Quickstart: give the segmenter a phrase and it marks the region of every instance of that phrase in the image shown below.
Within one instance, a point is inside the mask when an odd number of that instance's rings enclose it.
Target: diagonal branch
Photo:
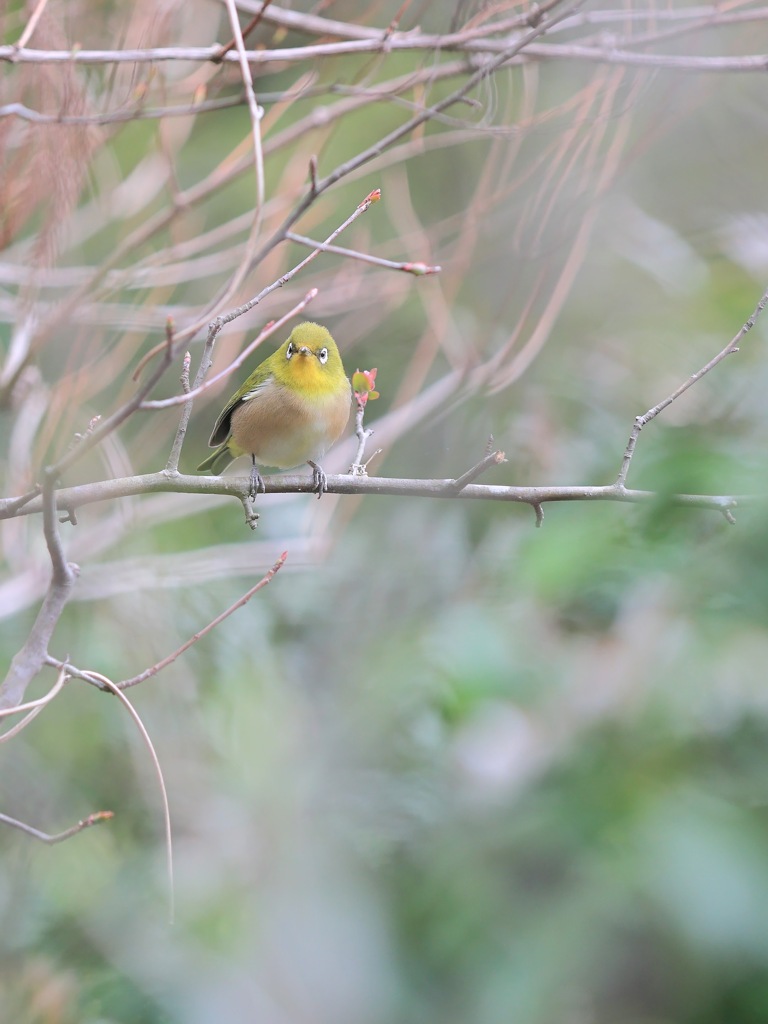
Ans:
[[[739,351],[739,343],[752,328],[768,302],[768,289],[766,289],[753,312],[738,332],[722,350],[699,370],[693,374],[671,394],[642,415],[636,417],[623,457],[616,483],[620,486],[624,485],[642,428],[663,411],[685,392],[728,356]]]
[[[68,839],[86,829],[113,818],[115,814],[111,811],[99,811],[90,815],[73,826],[59,833],[49,834],[41,831],[23,822],[0,812],[0,823],[17,829],[49,845],[53,845]]]
[[[78,567],[66,561],[61,544],[56,514],[57,502],[54,485],[55,477],[51,469],[46,469],[42,500],[44,533],[52,565],[52,578],[42,605],[25,643],[13,658],[7,674],[0,687],[0,709],[16,707],[23,699],[27,686],[44,666],[50,640],[70,595],[79,571]]]
[[[244,605],[259,591],[268,585],[286,561],[288,552],[282,553],[275,563],[261,579],[233,604],[204,627],[176,650],[149,668],[134,676],[115,684],[118,689],[123,690],[141,683],[157,674],[178,658],[182,654],[234,612]]]

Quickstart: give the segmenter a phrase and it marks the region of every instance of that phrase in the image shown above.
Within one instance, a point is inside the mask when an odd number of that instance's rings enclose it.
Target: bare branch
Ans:
[[[26,46],[34,32],[49,0],[39,0],[29,19],[25,28],[16,45],[21,49]]]
[[[44,666],[49,643],[79,572],[76,566],[67,562],[62,549],[56,515],[57,501],[54,485],[55,476],[50,470],[46,470],[42,501],[43,523],[46,542],[52,565],[52,578],[41,608],[24,645],[13,658],[7,674],[0,688],[0,709],[15,708],[23,699],[27,686]],[[70,511],[64,503],[63,508]]]
[[[121,691],[137,685],[154,676],[166,667],[238,609],[243,606],[259,591],[269,584],[276,574],[284,564],[288,556],[287,550],[277,560],[265,575],[237,601],[209,623],[171,654],[137,675],[115,684]]]
[[[26,713],[23,719],[0,736],[0,742],[4,742],[16,735],[24,728],[52,701],[62,688],[68,677],[66,666],[61,666],[54,686],[42,698],[20,705],[0,710],[0,718],[15,714]]]
[[[409,36],[375,41],[364,40],[277,49],[247,51],[248,64],[263,65],[274,63],[302,63],[324,57],[412,50],[439,50],[464,52],[474,54],[500,54],[493,60],[494,68],[506,64],[519,64],[537,58],[543,60],[578,60],[591,63],[654,68],[695,73],[751,73],[765,71],[768,66],[768,54],[736,56],[712,56],[648,54],[609,47],[550,43],[531,46],[527,43],[508,49],[497,40],[447,44],[441,36]],[[216,58],[218,47],[175,47],[116,50],[47,51],[0,45],[0,61],[33,64],[79,64],[89,66],[107,64],[149,64],[168,61],[190,61],[205,63]],[[224,59],[238,61],[237,55],[229,52]],[[552,25],[546,25],[541,31],[535,30],[538,36]]]
[[[415,276],[422,276],[440,273],[441,266],[430,266],[420,262],[396,262],[372,255],[318,241],[289,231],[285,236],[287,240],[324,252],[338,255],[385,268],[411,273]]]
[[[486,456],[473,467],[451,483],[451,484],[446,490],[447,494],[457,495],[468,485],[488,469],[494,466],[500,465],[507,461],[504,451],[494,451]]]
[[[452,479],[423,479],[376,477],[328,474],[328,493],[351,495],[396,495],[427,498],[485,500],[528,504],[576,501],[611,501],[625,503],[657,503],[661,495],[654,491],[624,488],[619,482],[608,485],[540,486],[517,486],[468,484],[456,496],[450,493],[456,482]],[[249,492],[250,475],[234,476],[169,475],[159,472],[78,485],[58,490],[57,500],[61,509],[75,508],[118,498],[159,492],[203,494],[229,496],[241,501]],[[742,505],[760,503],[768,500],[764,495],[700,495],[679,493],[663,497],[668,504],[717,510],[732,509]],[[280,474],[264,477],[265,494],[313,493],[311,476]],[[40,498],[30,501],[19,510],[12,499],[0,500],[0,520],[41,512]]]
[[[5,814],[0,813],[0,823],[13,827],[49,845],[53,845],[66,840],[92,826],[100,824],[113,818],[115,813],[111,811],[99,811],[78,822],[76,825],[56,834],[48,834]]]
[[[140,717],[127,696],[107,676],[94,671],[88,670],[82,674],[103,685],[119,699],[130,715],[149,753],[157,779],[162,801],[166,851],[166,862],[169,893],[169,920],[173,923],[175,898],[174,893],[174,877],[172,835],[168,796],[161,765],[149,733]]]
[[[251,122],[251,132],[253,144],[256,181],[256,203],[254,219],[254,235],[260,230],[264,201],[264,165],[260,123],[263,112],[259,107],[255,95],[251,71],[239,22],[235,0],[225,0],[242,79],[245,88]],[[270,0],[266,0],[262,10],[262,14]],[[229,52],[227,47],[223,53]],[[258,22],[254,18],[254,24]]]
[[[768,302],[768,289],[766,289],[753,312],[738,332],[724,348],[698,371],[692,375],[672,393],[645,413],[636,417],[624,454],[616,483],[621,486],[625,483],[639,435],[643,427],[663,411],[685,392],[728,356],[739,351],[739,343],[752,328]]]

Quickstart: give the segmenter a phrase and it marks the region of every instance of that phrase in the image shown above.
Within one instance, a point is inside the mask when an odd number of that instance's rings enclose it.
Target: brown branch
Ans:
[[[410,273],[416,276],[424,276],[440,273],[442,269],[440,266],[432,266],[419,262],[396,262],[372,255],[325,243],[288,231],[285,236],[287,240],[327,253],[338,255],[385,268]]]
[[[284,564],[288,556],[287,550],[277,560],[264,577],[233,604],[172,653],[139,674],[115,684],[118,689],[123,690],[139,684],[157,674],[166,667],[238,609],[243,606],[259,591],[269,584],[276,574]]]
[[[114,818],[114,811],[99,811],[90,815],[73,826],[59,833],[49,834],[41,831],[27,824],[0,812],[0,823],[13,827],[49,845],[53,845],[70,838],[88,828]]]

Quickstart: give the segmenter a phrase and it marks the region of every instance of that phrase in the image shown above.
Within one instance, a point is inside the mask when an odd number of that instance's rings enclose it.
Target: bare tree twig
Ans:
[[[33,11],[16,45],[21,49],[26,46],[34,32],[49,0],[38,0],[37,5]]]
[[[100,824],[113,818],[115,812],[109,811],[95,812],[71,827],[61,832],[53,834],[48,834],[5,814],[0,813],[0,823],[4,824],[19,830],[49,845],[53,845],[68,839],[90,827]]]
[[[217,626],[234,612],[244,605],[259,591],[269,584],[276,574],[284,564],[288,556],[287,551],[282,554],[265,575],[238,600],[210,622],[175,651],[152,666],[137,675],[121,681],[115,684],[121,691],[139,684],[156,675]]]
[[[367,463],[363,462],[365,447],[367,441],[373,433],[372,429],[364,427],[365,403],[358,401],[356,406],[355,417],[355,432],[358,442],[357,450],[349,471],[354,478],[363,477],[367,476]]]
[[[627,476],[641,430],[648,423],[663,411],[685,392],[728,356],[739,351],[739,343],[752,328],[768,302],[768,289],[766,289],[753,312],[738,332],[722,350],[699,370],[691,376],[672,393],[645,413],[636,417],[623,457],[616,483],[622,487],[626,481]]]
[[[241,75],[246,93],[251,124],[256,180],[256,204],[254,220],[254,236],[260,231],[264,202],[264,164],[260,123],[263,112],[258,105],[254,89],[252,75],[239,22],[235,0],[224,0],[228,12]],[[262,14],[270,0],[265,0]],[[223,53],[229,52],[227,47]]]
[[[119,699],[133,720],[149,753],[157,779],[162,801],[166,851],[166,862],[169,896],[169,920],[173,924],[175,899],[174,888],[174,876],[172,834],[168,796],[161,765],[149,733],[130,700],[118,687],[115,683],[106,676],[94,671],[88,670],[82,673],[93,680],[102,684]]]
[[[390,269],[411,273],[415,276],[424,276],[438,273],[443,269],[439,266],[432,266],[419,262],[397,262],[342,247],[319,242],[307,237],[288,231],[285,236],[287,240],[324,252],[334,254]]]
[[[66,668],[62,666],[54,686],[42,698],[20,705],[0,710],[0,718],[6,717],[12,714],[26,713],[23,719],[0,736],[0,742],[4,742],[16,735],[24,728],[52,701],[62,688],[68,677]]]
[[[473,467],[455,480],[446,489],[447,494],[457,495],[468,485],[488,469],[494,466],[502,464],[507,461],[504,451],[494,451],[486,456]]]

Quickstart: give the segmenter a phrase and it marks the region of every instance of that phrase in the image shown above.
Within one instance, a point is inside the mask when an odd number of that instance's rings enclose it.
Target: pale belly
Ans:
[[[231,422],[232,439],[242,452],[254,455],[257,463],[283,469],[291,468],[308,461],[319,461],[342,433],[349,417],[350,407],[350,391],[319,403],[298,402],[278,388],[268,388],[235,410]]]

